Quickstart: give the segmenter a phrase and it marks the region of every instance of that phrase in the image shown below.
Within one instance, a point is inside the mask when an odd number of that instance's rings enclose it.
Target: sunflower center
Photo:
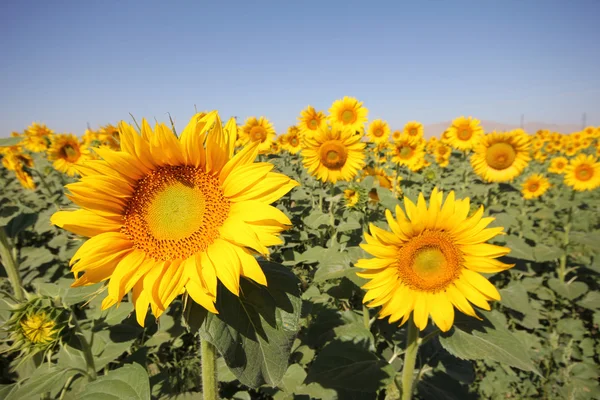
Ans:
[[[315,118],[314,118],[310,120],[308,126],[309,124],[309,127],[313,129],[313,130],[317,128],[319,123],[318,122]]]
[[[446,232],[426,230],[419,235],[413,238],[399,250],[398,259],[398,268],[399,276],[406,285],[415,290],[424,291],[435,293],[442,290],[459,277],[463,260],[460,251]]]
[[[532,192],[536,192],[540,187],[541,186],[537,183],[530,183],[529,186],[529,191]]]
[[[374,132],[374,136],[379,137],[383,136],[384,133],[382,129],[376,129]]]
[[[497,170],[502,170],[507,168],[511,166],[515,160],[516,156],[516,152],[514,148],[509,143],[496,143],[492,145],[487,149],[486,156],[486,161],[489,166]]]
[[[409,134],[412,136],[416,136],[417,134],[417,130],[415,128],[411,128],[413,129],[410,129]]]
[[[411,157],[413,153],[413,149],[411,147],[407,146],[402,146],[399,150],[399,154],[401,158],[407,159]]]
[[[51,341],[54,333],[53,329],[55,325],[54,321],[47,319],[45,315],[39,315],[35,314],[21,321],[21,328],[24,335],[33,343],[41,343]]]
[[[263,142],[266,138],[267,134],[263,127],[259,127],[261,126],[257,126],[252,128],[250,134],[251,140],[255,142],[258,141]]]
[[[60,153],[61,157],[69,162],[76,162],[79,158],[79,151],[72,146],[70,145],[66,145],[61,148]]]
[[[294,137],[289,140],[289,142],[290,144],[295,147],[296,146],[299,144],[298,138],[296,137]]]
[[[352,110],[344,110],[341,114],[341,120],[342,120],[344,124],[348,124],[353,123],[356,121],[356,115],[354,111]]]
[[[225,198],[220,185],[217,179],[205,173],[202,169],[190,166],[165,166],[154,171],[138,181],[135,191],[126,208],[124,217],[125,223],[122,230],[133,242],[135,247],[143,251],[156,260],[169,260],[188,257],[207,248],[219,235],[218,228],[224,224],[229,212],[229,200]]]
[[[459,139],[464,140],[468,140],[470,139],[472,135],[472,131],[470,129],[464,128],[460,130],[459,130],[457,135]]]
[[[575,177],[580,181],[586,181],[590,180],[593,176],[594,172],[590,165],[582,164],[575,168]]]
[[[329,169],[341,169],[345,165],[347,158],[347,151],[345,147],[340,143],[336,141],[330,141],[324,143],[321,147],[320,151],[320,155],[321,163]]]

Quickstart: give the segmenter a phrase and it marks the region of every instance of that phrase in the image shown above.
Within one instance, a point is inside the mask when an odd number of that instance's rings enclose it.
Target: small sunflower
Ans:
[[[77,174],[77,170],[76,166],[83,161],[90,158],[89,150],[82,145],[74,135],[70,134],[53,135],[51,146],[48,151],[48,160],[53,161],[53,165],[55,169],[68,175],[69,176],[74,176]]]
[[[260,153],[265,153],[271,150],[271,142],[275,139],[276,133],[270,121],[264,117],[257,118],[255,117],[249,117],[242,128],[242,135],[245,139],[246,143],[253,142],[259,142],[259,146],[258,148]]]
[[[52,342],[56,336],[56,322],[45,313],[43,312],[44,311],[24,316],[20,323],[23,334],[31,343],[37,344],[41,343],[44,344]]]
[[[423,137],[424,131],[423,125],[419,122],[415,121],[411,121],[407,123],[406,123],[404,127],[403,133],[411,137],[418,138]]]
[[[108,125],[101,127],[98,135],[101,142],[105,145],[109,147],[114,150],[120,150],[120,133],[119,128],[109,123]]]
[[[272,172],[273,165],[269,163],[253,163],[258,154],[259,141],[254,141],[234,155],[235,122],[232,118],[224,128],[215,110],[201,118],[195,115],[178,138],[165,124],[157,124],[153,132],[146,120],[142,120],[141,135],[125,122],[120,124],[122,150],[97,149],[102,160],[88,161],[79,168],[82,175],[81,181],[65,186],[71,192],[68,196],[80,209],[73,211],[59,211],[50,218],[52,223],[72,232],[90,238],[77,250],[70,263],[77,279],[72,286],[84,286],[108,280],[108,294],[102,303],[102,310],[117,304],[131,290],[138,323],[143,326],[149,305],[157,319],[180,293],[186,292],[196,303],[216,314],[217,281],[221,281],[228,290],[239,296],[241,275],[264,286],[268,282],[253,254],[269,254],[267,247],[283,243],[277,235],[292,224],[281,211],[270,205],[299,184],[285,175]]]
[[[493,132],[482,137],[473,154],[470,161],[475,172],[487,182],[508,182],[520,175],[531,159],[529,152],[529,142],[527,138],[519,135],[513,135],[509,133],[499,133]]]
[[[380,143],[387,143],[389,139],[390,133],[390,128],[388,124],[384,120],[378,119],[371,122],[368,129],[367,133],[368,141],[379,144]]]
[[[465,118],[463,115],[453,121],[452,124],[445,133],[445,140],[455,149],[463,151],[469,151],[473,149],[484,132],[482,127],[480,125],[480,121],[472,117]]]
[[[537,198],[543,195],[550,187],[550,183],[548,179],[544,176],[540,174],[531,174],[522,184],[522,189],[521,191],[524,199],[530,199]]]
[[[339,180],[350,181],[355,177],[357,173],[364,165],[365,154],[364,153],[365,143],[361,141],[361,136],[356,134],[350,128],[330,127],[318,131],[311,137],[305,138],[302,152],[303,160],[303,164],[310,174],[324,182],[330,182],[334,183]]]
[[[357,210],[364,209],[367,201],[367,195],[365,189],[358,187],[351,186],[343,192],[345,207],[349,209]]]
[[[300,136],[300,132],[297,130],[293,130],[295,131],[288,131],[286,138],[286,143],[284,146],[290,153],[295,154],[296,154],[301,151],[302,147],[302,141]]]
[[[29,136],[48,137],[52,136],[54,132],[54,131],[50,129],[44,124],[39,124],[35,122],[34,122],[26,129],[25,134]]]
[[[564,176],[564,183],[571,187],[576,191],[586,191],[593,190],[600,187],[600,164],[593,155],[589,155],[579,154],[576,158],[572,159],[569,164],[565,169]]]
[[[495,218],[483,218],[483,206],[468,218],[470,199],[455,200],[454,192],[450,192],[444,202],[442,193],[435,188],[432,192],[428,208],[422,193],[416,205],[405,196],[404,201],[406,214],[396,205],[396,219],[388,209],[385,213],[391,232],[370,225],[370,234],[365,233],[366,244],[361,244],[362,249],[376,258],[358,260],[356,267],[367,270],[356,274],[370,281],[362,287],[367,291],[363,301],[369,307],[383,306],[378,318],[389,317],[389,323],[400,321],[403,325],[412,314],[415,325],[421,330],[425,329],[430,315],[441,331],[448,332],[454,323],[454,307],[465,314],[479,318],[470,303],[490,311],[489,301],[501,299],[497,289],[479,273],[495,273],[514,267],[495,259],[509,253],[511,249],[486,243],[490,239],[502,233],[503,227],[486,228]]]
[[[320,111],[316,111],[314,107],[308,106],[306,109],[302,110],[299,119],[298,127],[300,130],[301,134],[306,136],[310,136],[320,129],[325,129],[327,124],[327,119],[324,113]]]
[[[425,157],[425,152],[424,150],[425,144],[422,138],[414,138],[403,134],[401,138],[392,144],[390,154],[392,162],[401,165],[409,166],[416,163]]]
[[[394,130],[396,131],[393,131],[391,139],[393,140],[391,141],[396,141],[400,139],[402,136],[403,132],[399,130]]]
[[[332,126],[337,127],[342,127],[351,129],[354,132],[358,132],[362,133],[364,130],[364,125],[367,121],[368,109],[363,106],[363,103],[354,98],[345,96],[343,99],[337,100],[334,102],[329,110],[329,120]]]

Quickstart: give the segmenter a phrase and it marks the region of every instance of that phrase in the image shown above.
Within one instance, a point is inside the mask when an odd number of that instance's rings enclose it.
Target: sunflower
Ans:
[[[27,171],[21,167],[17,167],[19,168],[15,169],[15,174],[18,180],[22,187],[26,189],[33,190],[36,188],[36,185],[31,174]]]
[[[275,139],[276,133],[270,121],[264,117],[257,118],[255,117],[249,117],[242,128],[242,135],[245,139],[245,143],[254,142],[259,142],[259,146],[258,148],[260,153],[265,153],[271,150],[271,142]]]
[[[34,122],[26,129],[25,134],[30,136],[49,137],[54,133],[54,131],[50,129],[44,124],[39,124],[35,122]]]
[[[361,188],[357,187],[351,187],[343,191],[345,206],[346,208],[355,210],[364,208],[366,204],[367,200],[367,195],[365,190]]]
[[[370,224],[370,235],[365,233],[366,244],[361,244],[362,249],[376,258],[358,260],[356,267],[367,270],[356,274],[370,281],[362,287],[367,291],[363,301],[370,307],[382,306],[379,318],[389,317],[389,322],[401,321],[401,325],[407,321],[412,313],[415,325],[421,330],[426,329],[429,314],[439,329],[445,332],[452,327],[454,320],[454,306],[465,314],[479,318],[470,303],[490,311],[489,301],[501,299],[497,289],[479,273],[494,273],[514,267],[495,259],[509,253],[511,249],[486,243],[490,239],[502,233],[503,227],[486,228],[495,218],[483,218],[483,206],[468,218],[470,199],[455,200],[454,192],[450,192],[444,203],[443,194],[434,187],[428,209],[424,196],[420,194],[416,205],[405,196],[404,201],[406,214],[396,205],[396,219],[388,209],[385,214],[392,233]]]
[[[468,151],[473,149],[484,132],[482,127],[480,125],[480,121],[474,118],[461,116],[453,121],[452,124],[445,133],[446,137],[445,139],[455,149],[463,151]]]
[[[379,167],[372,167],[368,166],[363,169],[364,176],[373,176],[378,182],[380,186],[389,189],[393,188],[393,177],[388,175],[384,169]]]
[[[98,134],[100,142],[105,145],[109,147],[114,150],[120,150],[120,133],[119,128],[109,123],[108,125],[101,127]]]
[[[368,141],[379,144],[380,143],[387,143],[390,135],[390,128],[387,122],[380,119],[378,119],[371,122],[368,129],[367,133]]]
[[[444,144],[440,142],[437,137],[433,136],[427,140],[426,147],[426,151],[429,153],[433,154],[435,151],[439,143],[440,144]]]
[[[419,122],[415,121],[411,121],[407,123],[406,123],[404,127],[403,133],[409,136],[417,138],[423,137],[424,131],[423,125]]]
[[[528,139],[522,136],[509,133],[499,133],[493,132],[482,137],[473,154],[470,161],[475,172],[487,182],[508,182],[520,175],[523,170],[528,164],[531,158],[529,154],[529,143]]]
[[[394,130],[392,134],[392,141],[396,141],[400,139],[402,136],[402,134],[403,132],[399,130]]]
[[[339,180],[350,181],[355,177],[357,173],[364,165],[365,154],[363,150],[367,144],[361,141],[361,136],[356,134],[350,129],[346,128],[342,128],[338,126],[319,130],[311,137],[305,138],[302,152],[303,160],[303,164],[310,174],[324,182],[330,182],[334,183]]]
[[[392,161],[400,165],[408,166],[413,164],[425,157],[424,142],[421,138],[414,138],[403,134],[401,138],[393,143],[391,146],[390,156],[392,157]]]
[[[89,150],[79,143],[78,139],[73,134],[61,134],[53,136],[51,145],[48,151],[48,160],[53,161],[53,165],[55,169],[68,175],[69,176],[75,176],[77,173],[76,165],[90,158]]]
[[[592,155],[579,154],[576,158],[572,159],[569,164],[565,169],[564,176],[564,182],[575,190],[580,191],[593,190],[600,187],[600,163],[598,163],[596,158]]]
[[[296,129],[297,130],[288,130],[286,139],[286,143],[284,146],[289,152],[293,154],[297,154],[302,148],[302,141],[300,135],[300,131]]]
[[[40,312],[25,316],[20,322],[22,333],[31,343],[38,344],[46,344],[54,341],[57,334],[56,323],[51,317],[44,312],[40,311]]]
[[[363,103],[354,98],[345,96],[343,99],[337,100],[334,102],[329,110],[329,120],[332,126],[339,127],[349,128],[354,132],[358,132],[362,133],[364,129],[364,125],[367,121],[368,109],[363,106]]]
[[[87,128],[82,138],[83,144],[86,148],[93,147],[97,147],[100,143],[101,142],[100,137],[100,132],[89,129],[88,129]]]
[[[522,183],[522,194],[525,199],[530,199],[537,198],[543,195],[550,187],[550,183],[548,179],[544,176],[540,174],[533,174],[526,178],[525,183]]]
[[[299,120],[298,127],[302,135],[310,136],[320,129],[326,129],[326,117],[324,113],[320,111],[316,111],[314,107],[308,105],[307,108],[301,111],[301,116],[297,119]]]
[[[97,150],[102,159],[89,161],[79,168],[83,177],[78,182],[68,185],[70,199],[81,208],[75,211],[59,211],[52,216],[51,222],[74,233],[89,237],[72,258],[71,265],[76,276],[75,287],[92,284],[108,280],[108,294],[102,304],[102,310],[120,303],[124,295],[132,289],[137,321],[143,326],[149,304],[155,317],[159,317],[173,300],[184,291],[196,302],[216,314],[217,279],[232,293],[238,295],[240,275],[263,285],[268,283],[253,253],[268,254],[267,246],[283,243],[277,235],[291,224],[289,219],[271,204],[299,184],[285,175],[271,172],[273,165],[269,163],[253,163],[258,153],[259,141],[253,142],[234,155],[235,131],[233,118],[223,130],[217,111],[213,111],[200,119],[195,114],[179,138],[164,124],[157,124],[153,132],[146,120],[142,121],[141,136],[125,121],[120,124],[122,152],[103,148]]]

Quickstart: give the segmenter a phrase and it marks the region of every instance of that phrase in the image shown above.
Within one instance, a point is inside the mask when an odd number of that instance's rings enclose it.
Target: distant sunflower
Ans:
[[[380,186],[389,189],[393,188],[393,177],[387,174],[383,168],[377,167],[372,167],[368,166],[363,169],[364,176],[372,176],[376,178]]]
[[[299,131],[289,131],[286,138],[286,143],[284,146],[290,153],[295,154],[296,154],[301,151],[302,147],[302,143]]]
[[[271,150],[271,142],[275,139],[276,133],[270,121],[264,117],[257,118],[255,117],[249,117],[242,128],[242,135],[245,139],[246,143],[251,142],[259,142],[259,146],[258,148],[260,153],[265,153]]]
[[[576,158],[572,159],[566,168],[564,174],[564,182],[575,190],[578,191],[586,191],[593,190],[600,187],[600,164],[593,155],[589,155],[579,154]]]
[[[403,132],[399,130],[395,130],[392,134],[392,141],[394,141],[399,140],[402,136],[402,134]]]
[[[550,183],[548,179],[544,176],[540,174],[531,174],[522,184],[522,189],[521,191],[524,199],[530,199],[537,198],[543,195],[550,187]]]
[[[120,133],[119,128],[109,123],[108,125],[101,127],[99,133],[99,140],[104,144],[115,150],[120,150]]]
[[[369,127],[367,132],[367,136],[370,142],[377,143],[387,143],[389,139],[390,133],[390,128],[386,121],[379,119],[372,121],[369,125]]]
[[[424,131],[423,125],[419,122],[415,121],[411,121],[407,123],[406,123],[404,127],[403,133],[409,136],[417,138],[423,137]]]
[[[411,137],[403,134],[401,138],[392,144],[390,154],[392,162],[401,165],[409,166],[417,162],[425,157],[424,144],[423,140]]]
[[[452,124],[445,133],[446,137],[445,138],[452,147],[458,150],[464,151],[468,151],[473,149],[484,132],[482,127],[480,125],[480,121],[474,118],[461,116],[453,121]]]
[[[508,182],[520,175],[531,159],[529,152],[529,141],[525,137],[508,133],[499,133],[493,132],[482,137],[477,146],[474,153],[471,157],[471,163],[475,172],[487,182]]]
[[[468,218],[470,204],[469,199],[455,200],[454,192],[450,192],[444,203],[443,194],[434,187],[428,209],[424,196],[420,194],[416,205],[405,196],[404,201],[406,214],[396,205],[396,219],[388,209],[385,213],[391,232],[370,225],[370,235],[365,233],[366,244],[361,244],[362,249],[376,258],[358,260],[356,267],[367,270],[356,274],[370,281],[362,287],[367,291],[363,301],[370,307],[382,306],[379,318],[389,317],[389,323],[400,321],[403,325],[413,313],[414,324],[421,330],[426,329],[429,314],[440,330],[446,332],[452,327],[454,320],[454,306],[465,314],[479,318],[470,303],[490,311],[489,301],[501,299],[497,289],[479,273],[495,273],[514,267],[495,259],[510,253],[510,248],[485,243],[503,232],[503,227],[486,228],[495,218],[483,218],[483,206]]]
[[[332,126],[348,128],[355,132],[363,132],[365,123],[367,122],[368,109],[363,106],[363,103],[354,98],[345,96],[343,99],[337,100],[334,102],[329,110],[329,120]]]
[[[269,163],[253,163],[258,153],[259,141],[253,142],[234,155],[235,130],[230,127],[236,124],[232,118],[224,129],[216,111],[201,118],[194,116],[178,138],[165,124],[157,124],[154,132],[143,119],[140,135],[124,121],[120,125],[122,151],[97,149],[102,160],[87,161],[80,169],[83,177],[78,182],[65,186],[71,192],[68,196],[80,209],[73,211],[59,211],[52,216],[51,223],[88,238],[71,259],[72,270],[77,278],[73,287],[88,285],[108,280],[108,294],[102,303],[102,310],[117,304],[131,289],[138,322],[143,327],[149,304],[155,317],[159,317],[178,295],[185,291],[198,304],[214,314],[218,279],[232,293],[239,296],[241,275],[264,286],[267,282],[254,254],[268,254],[267,246],[283,243],[277,235],[291,224],[289,219],[271,204],[299,184],[285,175],[271,172],[273,165]]]
[[[317,131],[313,136],[305,138],[302,152],[303,160],[303,164],[310,174],[324,182],[330,182],[334,183],[339,180],[350,181],[355,177],[357,173],[364,165],[365,154],[363,150],[366,144],[361,141],[361,136],[354,133],[351,129],[336,127],[326,127],[328,128]]]
[[[302,111],[300,117],[297,119],[299,120],[298,127],[302,135],[310,136],[320,129],[325,129],[327,119],[324,113],[320,111],[316,111],[314,107],[309,106]]]
[[[32,125],[29,126],[25,132],[25,134],[29,136],[48,137],[53,136],[51,135],[55,132],[54,131],[50,129],[44,124],[39,124],[33,121]]]
[[[33,190],[36,188],[36,185],[31,174],[27,171],[21,167],[17,167],[19,168],[15,169],[15,174],[18,180],[22,187],[26,189]]]
[[[48,151],[48,160],[53,161],[53,165],[55,169],[68,175],[69,176],[74,176],[77,174],[77,170],[76,166],[83,161],[90,158],[89,150],[80,144],[77,138],[71,134],[61,134],[53,136],[51,145]]]

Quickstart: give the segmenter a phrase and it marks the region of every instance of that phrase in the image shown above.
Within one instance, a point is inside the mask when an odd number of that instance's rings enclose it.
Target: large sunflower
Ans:
[[[550,187],[550,183],[548,179],[544,176],[540,174],[531,174],[522,184],[522,194],[524,199],[532,199],[537,198],[543,195]]]
[[[165,124],[157,124],[154,133],[146,121],[142,121],[141,136],[127,123],[121,122],[121,151],[97,149],[102,160],[87,161],[80,169],[82,177],[79,182],[68,185],[70,199],[81,208],[75,211],[59,211],[52,216],[51,222],[77,234],[90,237],[79,249],[70,261],[77,278],[73,286],[82,286],[108,280],[108,294],[102,304],[103,310],[120,302],[125,294],[132,290],[138,322],[143,325],[149,304],[157,318],[179,294],[186,291],[193,300],[211,312],[216,313],[217,279],[232,293],[239,294],[239,276],[247,277],[263,285],[267,283],[253,253],[268,254],[267,246],[283,243],[277,235],[290,225],[290,221],[281,211],[269,205],[299,184],[285,175],[271,172],[273,164],[253,162],[258,153],[258,142],[252,143],[234,155],[235,131],[233,118],[223,130],[216,110],[200,119],[195,115],[178,139]]]
[[[265,153],[271,151],[271,143],[275,139],[276,133],[270,121],[264,117],[257,118],[255,117],[249,117],[241,129],[241,134],[245,139],[245,143],[254,142],[258,142],[259,144],[258,149],[260,153]]]
[[[364,153],[365,143],[361,141],[361,136],[356,134],[351,130],[347,128],[333,127],[329,127],[318,131],[311,137],[305,137],[304,142],[303,149],[301,153],[303,157],[303,163],[308,172],[322,181],[335,183],[339,180],[348,181],[352,180],[364,165],[365,154]]]
[[[367,121],[368,109],[363,106],[363,103],[354,98],[345,96],[343,99],[337,100],[334,102],[329,110],[329,120],[332,126],[336,126],[340,127],[349,128],[353,131],[362,133],[364,130],[364,125]]]
[[[77,174],[77,164],[90,158],[89,150],[82,145],[74,135],[70,134],[61,134],[52,136],[52,142],[48,152],[48,160],[53,161],[53,165],[55,169],[70,176]]]
[[[513,135],[509,133],[499,133],[493,132],[482,137],[477,146],[474,153],[471,157],[471,163],[474,171],[486,181],[491,182],[505,182],[510,181],[520,175],[531,159],[529,152],[529,142],[526,137],[519,135]]]
[[[310,136],[320,129],[325,129],[327,124],[327,119],[324,113],[320,111],[316,111],[314,107],[308,105],[307,108],[301,111],[301,114],[298,118],[299,121],[298,126],[302,135],[306,136]]]
[[[511,249],[486,243],[490,239],[502,233],[503,227],[486,228],[495,218],[483,218],[483,207],[479,208],[472,216],[468,217],[470,206],[469,199],[455,200],[454,192],[450,192],[444,203],[443,194],[436,189],[432,192],[428,209],[424,197],[420,194],[416,205],[405,197],[404,202],[406,214],[396,205],[396,219],[388,209],[385,214],[392,233],[370,225],[370,235],[365,233],[366,244],[361,244],[362,249],[376,258],[358,260],[355,267],[367,269],[357,274],[370,281],[362,287],[368,291],[363,300],[370,307],[382,306],[379,318],[389,317],[390,322],[401,320],[400,324],[406,323],[412,312],[415,324],[421,331],[427,326],[429,314],[440,330],[447,331],[453,326],[455,307],[465,314],[479,318],[470,303],[490,311],[489,301],[501,299],[497,289],[479,273],[494,273],[513,267],[495,259],[509,253]]]
[[[368,127],[367,136],[370,142],[377,143],[387,143],[389,139],[390,133],[390,128],[388,124],[384,120],[378,119],[371,122]]]
[[[480,138],[484,133],[483,129],[480,125],[480,121],[472,117],[465,118],[463,115],[453,121],[451,126],[444,133],[446,141],[455,149],[463,151],[468,151],[474,148]]]
[[[600,164],[593,155],[589,155],[579,154],[576,158],[572,159],[569,165],[565,168],[564,177],[564,182],[575,190],[580,191],[593,190],[600,187]]]

